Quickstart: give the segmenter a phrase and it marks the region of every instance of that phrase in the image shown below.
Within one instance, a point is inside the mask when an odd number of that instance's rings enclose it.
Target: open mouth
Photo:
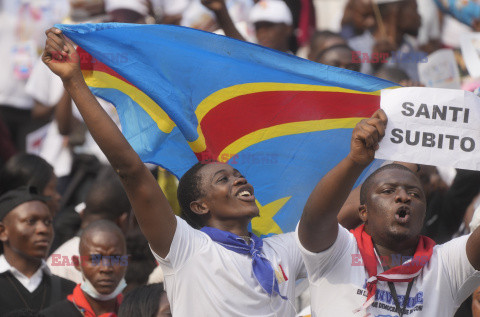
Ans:
[[[254,201],[255,199],[253,188],[251,185],[245,185],[247,186],[242,186],[237,192],[235,196],[241,200],[251,202],[249,201]]]
[[[399,208],[395,214],[395,218],[397,221],[398,222],[403,224],[407,223],[410,219],[410,210],[408,207],[404,206],[403,206]]]

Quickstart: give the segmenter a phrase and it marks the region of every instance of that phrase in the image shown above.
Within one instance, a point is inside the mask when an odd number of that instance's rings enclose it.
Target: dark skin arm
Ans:
[[[225,0],[201,0],[202,4],[213,12],[219,25],[224,31],[226,36],[240,40],[245,41],[244,37],[238,31],[233,22],[225,4]]]
[[[472,266],[478,271],[480,268],[480,227],[478,227],[469,237],[466,245],[466,249],[467,257]]]
[[[55,118],[58,124],[58,130],[61,135],[69,135],[72,130],[73,121],[74,119],[72,115],[72,105],[71,98],[67,91],[64,91],[63,95],[57,104],[55,108]]]
[[[121,179],[141,229],[155,252],[162,257],[167,256],[176,228],[176,219],[167,200],[155,179],[114,123],[95,98],[86,84],[80,70],[79,59],[72,44],[67,41],[59,29],[53,28],[46,31],[47,38],[45,50],[42,58],[45,64],[57,75],[62,79],[65,88],[75,102],[81,114],[93,137]],[[55,52],[60,52],[60,56]]]
[[[34,105],[32,109],[31,115],[33,119],[38,120],[49,120],[51,117],[53,113],[55,108],[53,107],[49,107],[40,102],[36,100],[34,100]]]
[[[362,172],[371,162],[374,158],[374,154],[378,147],[378,143],[384,135],[387,119],[384,111],[380,109],[371,118],[363,120],[357,124],[352,134],[350,154],[335,167],[330,172],[325,175],[312,192],[305,206],[299,225],[299,238],[301,243],[307,250],[317,253],[326,250],[335,242],[338,232],[338,224],[337,219],[338,213],[351,191],[355,182]]]

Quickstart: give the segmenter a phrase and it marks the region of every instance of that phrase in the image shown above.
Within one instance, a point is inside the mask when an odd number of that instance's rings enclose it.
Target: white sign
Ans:
[[[445,166],[475,170],[480,170],[480,98],[470,92],[460,90],[429,88],[412,87],[384,90],[381,94],[381,107],[385,112],[388,118],[388,122],[385,135],[376,154],[375,158],[439,166]]]
[[[427,87],[461,89],[460,75],[453,50],[449,49],[442,49],[433,53],[427,57],[427,63],[418,63],[418,69],[420,81],[423,84]]]
[[[464,61],[467,69],[471,77],[476,78],[480,78],[480,33],[470,33],[466,34],[463,34],[461,38],[461,50]]]

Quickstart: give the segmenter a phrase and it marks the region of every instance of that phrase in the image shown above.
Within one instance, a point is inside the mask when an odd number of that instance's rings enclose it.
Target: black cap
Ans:
[[[19,205],[29,201],[33,201],[37,200],[45,203],[50,199],[42,195],[38,194],[36,187],[30,186],[23,186],[16,189],[7,192],[0,196],[0,221],[2,221],[7,214],[12,210]]]

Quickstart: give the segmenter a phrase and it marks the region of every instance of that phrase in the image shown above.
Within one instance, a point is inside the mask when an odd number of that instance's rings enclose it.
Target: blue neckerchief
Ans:
[[[229,250],[242,254],[250,254],[252,258],[252,265],[254,274],[257,280],[265,291],[271,296],[275,291],[282,299],[288,299],[280,294],[279,289],[278,282],[276,278],[275,273],[269,260],[262,256],[261,252],[263,245],[263,240],[252,233],[251,236],[252,243],[249,245],[240,237],[232,233],[211,227],[204,227],[200,230],[207,234],[211,239]]]

